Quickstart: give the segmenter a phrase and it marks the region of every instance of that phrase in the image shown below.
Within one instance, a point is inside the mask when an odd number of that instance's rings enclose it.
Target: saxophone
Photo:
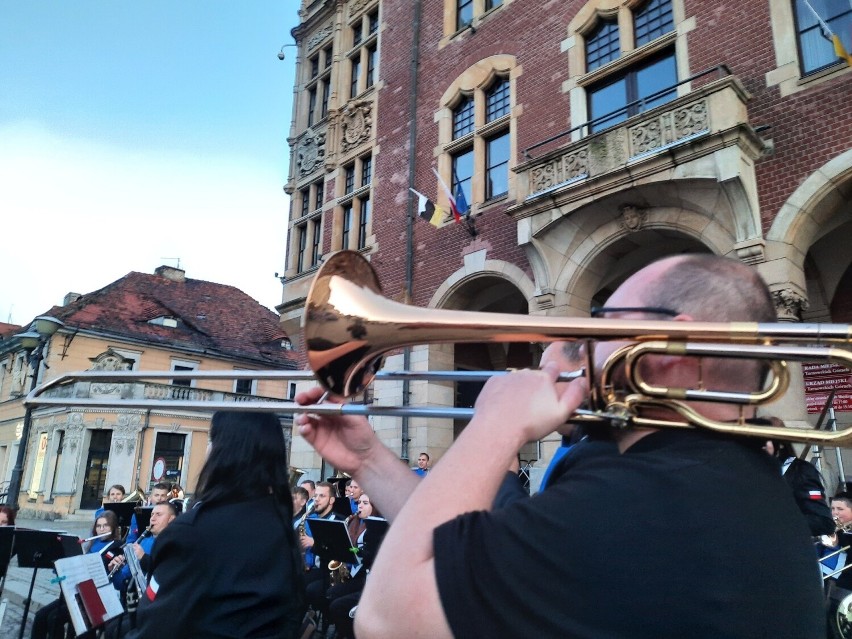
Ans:
[[[330,574],[330,586],[339,585],[349,580],[351,576],[349,568],[347,564],[338,560],[333,560],[328,563],[327,567]],[[347,527],[352,518],[358,516],[354,514],[346,518],[345,523]]]
[[[306,519],[316,510],[316,502],[307,509],[305,513],[300,519],[296,527],[300,541],[300,549],[302,560],[303,568],[305,572],[310,571],[311,566],[307,565],[306,558],[306,551],[301,544],[301,538],[306,536],[306,530],[305,525]]]

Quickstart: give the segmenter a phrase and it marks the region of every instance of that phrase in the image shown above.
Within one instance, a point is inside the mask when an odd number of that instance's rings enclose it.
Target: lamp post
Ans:
[[[28,366],[32,367],[33,373],[29,393],[36,388],[39,369],[44,357],[44,349],[52,335],[56,333],[63,325],[61,321],[49,316],[39,316],[34,321],[28,331],[14,335],[20,342],[23,349],[27,352]],[[7,497],[7,505],[17,509],[17,502],[20,491],[24,465],[32,421],[32,409],[27,405],[25,412],[24,421],[15,465],[12,472]]]

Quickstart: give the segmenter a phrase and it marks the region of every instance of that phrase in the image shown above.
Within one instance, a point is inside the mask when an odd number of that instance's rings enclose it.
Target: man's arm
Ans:
[[[547,365],[543,371],[523,371],[493,378],[487,383],[477,401],[475,416],[437,466],[415,489],[386,536],[359,604],[356,620],[356,635],[373,637],[451,637],[452,633],[440,601],[434,565],[433,533],[435,528],[465,512],[489,509],[506,470],[522,445],[552,431],[565,421],[586,395],[584,380],[568,385],[561,394],[554,383],[559,371],[555,365]]]
[[[421,480],[391,451],[379,441],[366,418],[349,416],[320,416],[308,414],[298,414],[297,421],[300,434],[315,448],[320,455],[335,467],[351,474],[389,520],[393,521],[405,502]],[[322,388],[314,388],[296,395],[295,402],[306,406],[316,403],[323,394]]]

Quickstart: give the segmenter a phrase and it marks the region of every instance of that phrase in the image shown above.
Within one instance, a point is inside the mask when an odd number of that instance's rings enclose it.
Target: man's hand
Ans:
[[[308,550],[312,548],[314,544],[314,540],[312,537],[305,535],[301,535],[300,540],[301,546],[303,550]]]
[[[560,370],[555,362],[547,362],[540,371],[524,370],[493,377],[486,383],[475,404],[475,422],[488,424],[488,428],[501,427],[511,427],[517,429],[519,447],[528,442],[539,440],[562,425],[587,396],[588,386],[585,378],[579,378],[567,384],[556,383]]]
[[[376,448],[382,446],[366,418],[358,416],[312,415],[308,413],[296,416],[299,432],[318,453],[335,467],[351,474],[357,473]],[[318,387],[297,394],[295,398],[296,403],[305,406],[316,404],[323,395],[323,390]],[[340,397],[332,397],[332,401],[345,401]]]
[[[137,558],[141,560],[144,555],[146,554],[144,550],[139,543],[133,543],[132,548]]]

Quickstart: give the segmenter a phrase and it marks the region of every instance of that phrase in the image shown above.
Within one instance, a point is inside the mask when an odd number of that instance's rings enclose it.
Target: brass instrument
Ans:
[[[345,562],[338,560],[332,560],[328,562],[327,568],[330,574],[330,586],[338,585],[347,581],[351,578],[350,570]],[[348,528],[349,522],[358,515],[353,514],[347,517],[344,521],[344,525]]]
[[[614,340],[632,342],[611,354],[596,371],[590,356],[586,372],[590,389],[590,408],[576,411],[571,421],[612,423],[624,427],[674,428],[699,427],[723,433],[840,446],[852,446],[852,428],[830,431],[745,424],[746,407],[766,404],[784,394],[790,381],[786,361],[836,363],[852,369],[852,352],[835,345],[852,345],[852,326],[845,324],[813,324],[740,322],[726,323],[574,318],[424,309],[394,302],[382,296],[378,278],[367,260],[356,251],[341,251],[329,257],[317,273],[307,298],[302,322],[309,364],[320,384],[333,393],[347,397],[359,393],[375,378],[434,379],[433,373],[378,373],[384,353],[406,346],[441,343],[547,342],[584,339],[591,350],[594,341]],[[53,379],[31,392],[24,401],[27,406],[106,406],[149,409],[250,410],[258,412],[404,416],[470,419],[473,409],[375,406],[356,404],[321,404],[305,407],[282,401],[228,402],[182,400],[98,400],[70,397],[61,387],[79,380],[120,382],[144,379],[240,379],[299,378],[296,371],[159,372],[155,373],[90,371]],[[701,381],[693,388],[658,387],[642,378],[639,363],[644,356],[661,354],[684,356],[760,360],[771,370],[767,384],[757,393],[706,389]],[[686,402],[708,402],[741,405],[740,419],[734,423],[710,420]],[[639,415],[645,408],[664,409],[674,415],[669,421]],[[623,369],[627,388],[618,392],[612,378]],[[480,379],[502,373],[484,372]],[[454,372],[455,379],[465,379],[462,373]]]
[[[127,494],[121,501],[121,503],[129,503],[138,501],[145,502],[146,496],[144,492],[137,483],[136,489],[130,493]]]
[[[316,503],[312,503],[309,509],[308,507],[305,513],[298,522],[295,527],[300,538],[306,536],[306,530],[305,525],[306,519],[316,510]],[[300,542],[300,549],[302,560],[303,568],[306,572],[312,568],[308,566],[306,560],[306,550],[301,545],[301,540]]]

